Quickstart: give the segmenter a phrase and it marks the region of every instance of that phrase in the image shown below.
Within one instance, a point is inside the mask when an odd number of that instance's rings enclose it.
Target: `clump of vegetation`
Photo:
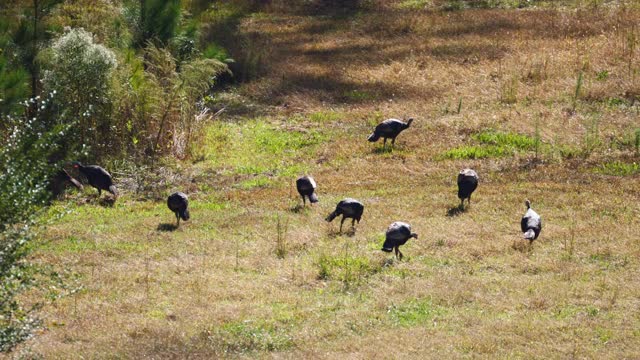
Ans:
[[[347,287],[352,285],[356,285],[362,281],[367,277],[380,271],[381,267],[371,263],[367,257],[353,256],[347,255],[340,257],[333,257],[322,253],[316,262],[318,269],[318,279],[327,280],[337,280],[341,282]]]
[[[281,259],[285,257],[287,253],[287,246],[286,239],[288,228],[288,219],[282,219],[282,216],[278,215],[276,218],[276,247],[275,252],[277,257]]]
[[[637,163],[627,163],[619,161],[605,163],[595,168],[596,172],[607,175],[622,176],[629,176],[634,175],[640,173],[640,165]]]
[[[392,319],[397,325],[406,327],[417,326],[430,326],[433,320],[446,314],[446,309],[433,303],[432,298],[424,298],[420,299],[413,299],[399,305],[394,305],[389,308],[388,312]]]
[[[42,80],[44,91],[51,93],[58,92],[52,99],[55,109],[55,114],[48,119],[41,119],[51,121],[53,126],[74,121],[74,126],[69,135],[68,146],[75,149],[89,146],[93,147],[93,157],[100,153],[117,142],[111,129],[113,125],[111,113],[113,99],[110,97],[111,75],[117,64],[115,53],[102,45],[94,43],[93,35],[82,29],[73,29],[54,41],[46,57],[44,76]]]
[[[276,351],[290,349],[294,344],[292,337],[284,329],[273,324],[262,321],[256,321],[246,320],[227,323],[218,328],[214,329],[207,337],[214,347],[221,347],[224,353],[244,353],[258,351]]]
[[[534,150],[539,147],[539,139],[521,134],[505,132],[501,132],[493,130],[487,130],[471,135],[471,138],[481,145],[467,145],[452,149],[445,152],[440,157],[446,159],[477,159],[509,156],[518,152]]]
[[[50,284],[53,300],[61,287],[58,274],[44,267],[34,265],[27,259],[35,235],[33,229],[38,223],[38,216],[51,197],[48,186],[49,180],[54,173],[59,162],[65,159],[66,153],[63,145],[71,125],[59,124],[49,130],[47,124],[37,115],[44,114],[50,103],[51,97],[45,99],[32,99],[24,105],[32,103],[37,104],[35,116],[31,118],[8,117],[7,120],[11,126],[8,142],[3,145],[0,151],[0,236],[0,352],[10,351],[18,344],[32,336],[33,332],[42,323],[34,314],[45,302],[45,298],[25,304],[22,297],[27,292],[40,290],[45,292]]]

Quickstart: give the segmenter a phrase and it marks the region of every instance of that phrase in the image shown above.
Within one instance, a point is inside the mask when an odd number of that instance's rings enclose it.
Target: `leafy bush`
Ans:
[[[117,66],[115,54],[102,45],[94,43],[93,35],[82,29],[72,29],[55,41],[48,52],[43,55],[49,57],[45,62],[45,70],[43,79],[44,91],[59,92],[54,101],[58,112],[48,120],[52,126],[77,120],[77,126],[74,130],[73,136],[78,140],[68,141],[68,145],[93,145],[94,154],[101,153],[101,149],[108,149],[113,138],[108,135],[112,133],[111,112],[111,99],[110,95],[112,70]]]
[[[29,92],[28,83],[28,75],[25,69],[16,63],[14,55],[15,53],[14,45],[10,36],[10,27],[7,20],[0,18],[0,112],[0,116],[9,114],[19,109],[20,105],[20,101],[27,97]],[[6,130],[5,125],[0,123],[0,131]]]
[[[54,273],[34,266],[26,261],[29,243],[33,236],[32,229],[35,224],[36,215],[49,199],[51,194],[47,188],[48,180],[56,168],[57,163],[65,158],[63,143],[70,126],[61,124],[49,129],[47,123],[41,119],[53,97],[49,96],[46,100],[34,99],[25,103],[25,106],[33,105],[38,110],[34,117],[26,118],[7,117],[6,121],[11,125],[11,130],[0,152],[0,196],[0,352],[9,351],[19,343],[29,337],[40,322],[31,314],[40,307],[41,301],[25,306],[18,301],[19,295],[32,289],[42,287],[51,279],[56,277]]]
[[[131,125],[137,127],[140,137],[136,141],[141,142],[146,153],[158,154],[171,153],[180,158],[186,157],[190,152],[190,146],[199,139],[201,133],[199,129],[207,115],[207,109],[200,100],[214,82],[218,74],[229,70],[226,64],[214,59],[199,59],[182,63],[178,70],[176,60],[168,50],[149,43],[145,51],[147,68],[139,79],[139,83],[132,89],[127,89],[125,103],[132,108],[121,112],[134,115],[135,123]]]

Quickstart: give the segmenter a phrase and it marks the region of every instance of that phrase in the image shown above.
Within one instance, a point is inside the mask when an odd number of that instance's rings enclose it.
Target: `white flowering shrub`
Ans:
[[[82,29],[72,29],[53,42],[49,50],[41,54],[44,70],[43,83],[45,92],[58,91],[55,99],[57,107],[57,115],[52,117],[51,122],[64,123],[77,120],[76,138],[73,145],[80,145],[85,144],[91,146],[96,152],[109,146],[109,133],[111,129],[111,103],[110,90],[112,86],[111,76],[118,63],[114,53],[103,45],[95,43],[92,34]]]
[[[41,306],[42,301],[30,302],[28,306],[20,302],[20,295],[28,291],[47,288],[51,281],[57,282],[57,274],[29,263],[27,259],[29,244],[34,234],[32,230],[38,219],[37,215],[51,197],[51,193],[47,187],[49,180],[66,156],[64,145],[71,124],[59,124],[52,127],[42,120],[48,116],[49,107],[55,97],[52,93],[43,98],[35,98],[24,103],[25,107],[35,108],[30,117],[18,116],[6,116],[2,120],[9,125],[9,132],[0,149],[0,234],[0,352],[7,352],[32,335],[33,331],[41,323],[33,313]],[[57,283],[55,288],[60,288],[61,284]]]

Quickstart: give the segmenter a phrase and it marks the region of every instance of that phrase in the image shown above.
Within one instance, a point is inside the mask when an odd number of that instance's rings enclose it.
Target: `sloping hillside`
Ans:
[[[244,19],[241,26],[261,77],[212,97],[213,110],[226,109],[208,127],[200,162],[164,164],[158,172],[168,191],[152,198],[130,185],[113,207],[102,207],[90,188],[57,204],[52,210],[70,209],[70,213],[43,231],[36,259],[75,273],[82,289],[43,311],[47,328],[20,350],[48,358],[200,358],[223,357],[342,358],[640,358],[640,245],[637,230],[640,224],[639,145],[640,79],[638,9],[611,6],[579,9],[502,9],[447,11],[417,10],[391,6],[353,13],[304,15],[273,10]],[[380,250],[388,224],[399,220],[409,222],[420,236],[401,248],[406,257],[400,262]],[[343,197],[353,197],[365,203],[364,217],[354,231],[337,232],[339,223],[323,221]],[[391,117],[416,119],[399,137],[392,152],[365,140],[378,122]],[[466,211],[458,210],[456,175],[465,166],[479,172],[480,186]],[[181,190],[190,196],[192,219],[173,231],[167,231],[175,219],[164,200],[171,190]],[[543,220],[542,235],[529,247],[519,229],[527,198]],[[311,174],[318,183],[319,204],[302,209],[293,182],[301,174]],[[120,173],[120,181],[132,183],[130,173]]]

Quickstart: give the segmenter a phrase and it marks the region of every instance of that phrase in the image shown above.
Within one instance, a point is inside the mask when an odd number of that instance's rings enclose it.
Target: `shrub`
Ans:
[[[111,100],[109,94],[111,86],[111,74],[117,63],[114,53],[102,45],[94,43],[92,34],[82,29],[72,29],[55,41],[49,50],[44,55],[49,55],[44,65],[45,69],[43,83],[45,91],[51,92],[55,90],[59,94],[53,99],[58,112],[48,120],[54,125],[77,120],[77,127],[72,135],[80,137],[75,141],[69,141],[69,145],[92,145],[94,154],[100,153],[105,149],[109,148],[113,139],[109,135],[112,129],[111,116]]]
[[[33,99],[24,106],[35,104],[38,110],[35,116],[24,119],[7,116],[6,121],[12,126],[0,153],[0,240],[0,352],[10,351],[19,343],[29,338],[40,322],[32,313],[41,306],[42,300],[26,306],[19,301],[20,295],[32,289],[44,287],[49,280],[58,278],[55,273],[33,265],[26,260],[30,242],[33,236],[32,229],[36,222],[38,212],[50,198],[50,193],[47,188],[48,180],[57,166],[56,162],[64,159],[64,149],[62,145],[70,126],[61,124],[49,129],[47,123],[40,118],[51,99],[49,96],[46,100]]]
[[[135,108],[123,113],[132,113],[136,123],[132,125],[139,129],[140,138],[136,141],[142,141],[145,152],[155,154],[172,153],[181,159],[190,154],[192,144],[198,141],[202,133],[199,128],[207,117],[207,109],[201,101],[203,96],[214,82],[219,74],[229,70],[226,64],[214,59],[200,59],[182,63],[178,71],[176,60],[168,50],[149,43],[145,51],[147,68],[136,87],[128,91],[124,96],[130,98],[124,102]]]

